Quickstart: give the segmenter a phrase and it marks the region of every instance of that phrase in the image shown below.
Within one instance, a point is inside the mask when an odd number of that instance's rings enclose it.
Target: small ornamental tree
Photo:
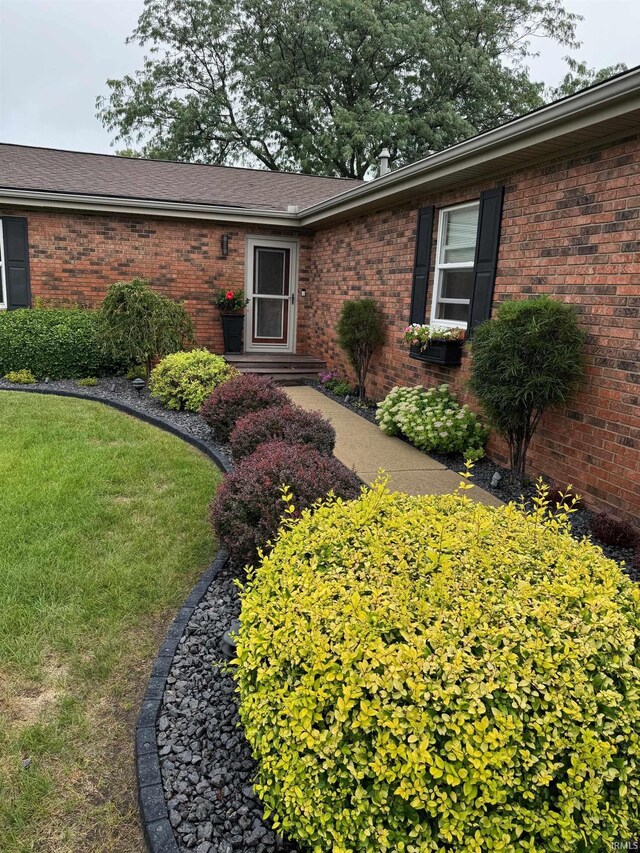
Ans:
[[[374,299],[360,299],[362,300],[346,301],[343,305],[337,328],[339,346],[344,350],[357,374],[358,380],[358,390],[360,399],[365,398],[365,382],[372,356],[377,348],[384,342],[385,336],[384,316]]]
[[[544,411],[565,401],[578,384],[583,372],[582,352],[586,334],[579,328],[574,309],[569,305],[541,296],[525,300],[505,302],[500,307],[495,318],[480,325],[473,334],[470,388],[478,398],[490,425],[508,442],[511,470],[521,483],[525,477],[527,450]]]
[[[117,282],[110,287],[100,309],[99,315],[101,332],[107,347],[115,356],[131,362],[142,362],[146,367],[147,379],[150,375],[152,360],[183,349],[194,342],[194,331],[192,321],[184,306],[152,290],[147,280],[135,278],[128,282]]]

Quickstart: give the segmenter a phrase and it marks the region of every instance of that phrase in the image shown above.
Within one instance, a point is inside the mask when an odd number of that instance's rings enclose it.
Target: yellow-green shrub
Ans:
[[[161,401],[167,408],[177,410],[184,409],[197,412],[216,387],[237,373],[236,369],[227,363],[223,357],[211,353],[205,349],[197,349],[185,352],[177,352],[164,357],[151,372],[149,387],[151,395]]]
[[[527,517],[517,506],[483,507],[460,495],[414,497],[388,493],[380,483],[353,502],[323,504],[284,531],[274,549],[251,574],[243,595],[237,671],[243,724],[260,766],[257,789],[276,825],[316,853],[368,851],[591,851],[611,849],[612,842],[636,837],[640,829],[640,591],[595,545],[569,537],[566,514],[550,518],[541,507]]]

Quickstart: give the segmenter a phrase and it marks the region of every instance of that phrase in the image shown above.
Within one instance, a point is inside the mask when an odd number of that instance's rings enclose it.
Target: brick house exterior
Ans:
[[[486,314],[501,301],[542,293],[574,304],[587,333],[587,374],[580,390],[565,408],[545,415],[530,450],[530,468],[563,486],[571,482],[592,506],[634,519],[640,509],[640,72],[632,71],[440,153],[370,182],[322,183],[323,179],[234,170],[202,172],[213,167],[182,165],[180,173],[141,161],[78,161],[79,179],[87,185],[62,191],[69,168],[42,168],[37,187],[25,179],[48,155],[0,149],[0,221],[23,220],[27,225],[31,299],[98,304],[112,281],[143,275],[167,295],[183,300],[193,315],[200,343],[221,352],[220,322],[211,300],[219,289],[251,288],[247,248],[264,241],[267,246],[293,240],[297,248],[297,268],[291,279],[291,304],[297,312],[294,351],[322,357],[329,367],[354,378],[335,340],[335,326],[343,300],[371,296],[380,303],[387,321],[387,340],[372,364],[367,390],[379,399],[395,385],[448,383],[474,407],[466,388],[468,354],[460,367],[440,367],[413,360],[399,341],[418,294],[427,320],[443,295],[443,224],[450,208],[468,204],[471,211],[491,191],[503,193],[496,266],[489,278]],[[429,256],[419,286],[415,263],[420,247]],[[429,212],[429,239],[417,229],[418,211]],[[492,437],[488,454],[504,462],[505,446]],[[466,264],[475,277],[471,312],[479,287],[477,252],[475,263]],[[153,180],[154,199],[143,194],[146,179]],[[181,195],[175,195],[182,175],[191,175]],[[20,160],[13,185],[4,175]],[[223,187],[202,188],[209,174]],[[136,193],[125,198],[122,187],[132,183]],[[146,177],[134,169],[159,169]],[[482,231],[480,212],[476,249]],[[104,194],[111,184],[120,192]]]

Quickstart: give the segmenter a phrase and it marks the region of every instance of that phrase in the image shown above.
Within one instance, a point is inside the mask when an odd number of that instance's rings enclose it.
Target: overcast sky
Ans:
[[[105,80],[133,72],[141,66],[142,50],[135,45],[125,45],[125,38],[133,31],[144,0],[0,0],[0,141],[97,152],[113,153],[110,136],[95,116],[95,97],[107,91]],[[623,62],[630,67],[640,63],[640,0],[565,0],[565,7],[584,16],[577,33],[584,46],[575,55],[597,68]],[[566,71],[562,58],[567,50],[541,40],[539,58],[531,63],[533,77],[555,85]]]

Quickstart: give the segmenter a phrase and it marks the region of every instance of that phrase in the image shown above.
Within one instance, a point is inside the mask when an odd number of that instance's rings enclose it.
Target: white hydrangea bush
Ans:
[[[488,435],[487,429],[466,404],[461,406],[450,391],[448,385],[444,384],[437,387],[427,389],[420,385],[413,387],[395,387],[378,406],[376,417],[378,424],[384,433],[391,436],[403,435],[420,450],[448,454],[463,453],[467,458],[478,459],[484,455],[484,448]]]

